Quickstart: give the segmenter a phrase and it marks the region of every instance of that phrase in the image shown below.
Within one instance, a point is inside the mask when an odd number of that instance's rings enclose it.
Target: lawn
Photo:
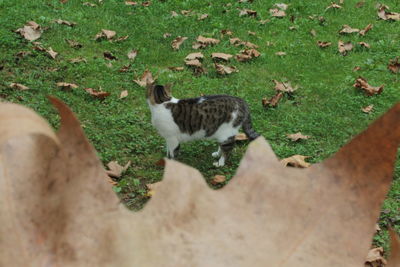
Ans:
[[[63,100],[77,114],[88,138],[95,147],[104,164],[116,159],[121,165],[130,160],[132,165],[114,188],[130,209],[139,210],[149,198],[146,185],[161,180],[163,169],[155,163],[165,155],[165,144],[150,123],[150,114],[144,95],[144,89],[134,82],[148,68],[161,84],[171,83],[174,96],[178,98],[196,97],[202,94],[228,94],[241,97],[249,103],[255,129],[266,138],[280,159],[296,154],[306,155],[311,163],[320,162],[334,153],[400,99],[399,73],[393,73],[386,68],[390,60],[400,56],[400,21],[387,21],[378,19],[376,1],[367,1],[360,7],[356,7],[358,0],[346,0],[340,9],[328,8],[332,1],[285,1],[289,5],[283,18],[272,17],[269,11],[275,1],[236,1],[232,0],[210,1],[152,1],[148,6],[140,1],[135,5],[128,5],[122,0],[89,1],[93,6],[77,0],[62,1],[56,0],[0,0],[0,95],[2,99],[30,107],[43,116],[57,129],[60,119],[45,96],[53,95]],[[222,168],[213,168],[211,154],[218,146],[209,140],[183,144],[179,160],[200,170],[209,182],[216,174],[232,177],[247,146],[246,141],[237,145],[228,164]],[[387,227],[392,224],[400,233],[400,163],[398,159],[392,188],[384,204],[379,222],[382,230],[375,238],[376,245],[387,245]],[[244,48],[232,45],[229,39],[234,37],[256,44],[261,55],[247,62],[239,62],[233,59],[225,65],[235,66],[239,72],[228,75],[217,74],[210,56],[213,52],[236,54]],[[191,47],[199,35],[220,39],[219,44],[199,50],[206,56],[203,63],[208,72],[198,76],[189,68],[184,66],[184,59],[190,53],[199,51]],[[28,21],[36,21],[44,30],[39,40],[44,49],[51,48],[59,54],[53,59],[44,51],[38,51],[35,45],[14,32]],[[283,97],[275,108],[263,108],[262,98],[271,98],[275,93],[273,80],[288,81],[298,88],[294,93]],[[381,94],[369,96],[352,86],[359,76],[365,77],[372,86],[386,85]],[[103,29],[116,31],[114,39],[125,36],[130,36],[122,41],[95,40],[95,36]],[[374,27],[363,36],[357,33],[342,35],[338,33],[345,24],[361,30],[372,23]],[[344,56],[339,53],[337,45],[339,40],[352,42],[355,47]],[[103,101],[90,95],[83,88],[91,88],[111,93]],[[296,131],[312,137],[295,143],[286,137]],[[178,36],[188,37],[177,51],[171,48],[171,42]],[[79,87],[69,91],[59,89],[57,82],[75,83]],[[382,2],[395,12],[400,12],[400,2],[395,0]],[[258,11],[256,16],[238,16],[243,8]],[[31,89],[22,91],[9,88],[10,83],[20,83]],[[55,23],[57,19],[77,23],[73,27]],[[321,49],[316,41],[332,42],[331,46]],[[134,60],[126,56],[133,48],[139,52]],[[80,48],[72,48],[66,40],[73,40],[81,44]],[[117,58],[111,61],[103,57],[106,50]],[[373,112],[365,113],[360,109],[373,104]],[[86,62],[73,63],[69,60],[80,57],[84,58]],[[120,92],[128,90],[128,96],[120,100]],[[184,67],[184,71],[173,71],[168,67]],[[222,35],[223,29],[232,31],[232,36]],[[357,42],[367,42],[371,48],[362,47]],[[205,19],[199,19],[202,14],[209,14]],[[276,52],[286,52],[279,57]],[[178,16],[171,16],[174,10]],[[124,71],[119,70],[130,64]]]

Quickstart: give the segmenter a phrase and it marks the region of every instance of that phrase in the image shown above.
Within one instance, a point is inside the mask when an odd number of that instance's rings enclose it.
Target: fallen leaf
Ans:
[[[58,24],[65,25],[72,27],[76,25],[76,23],[67,21],[66,20],[56,19],[58,20],[53,21]]]
[[[138,84],[138,85],[142,87],[146,87],[148,84],[152,84],[154,83],[156,79],[153,78],[152,74],[149,70],[145,70],[140,79],[137,79],[133,81]]]
[[[374,105],[372,104],[370,105],[369,105],[361,109],[362,111],[362,112],[366,113],[370,113],[373,109]]]
[[[305,140],[310,138],[310,136],[304,135],[300,132],[293,134],[287,134],[287,137],[293,141],[295,142],[299,140]]]
[[[211,55],[212,59],[219,59],[223,60],[228,61],[233,57],[233,55],[224,53],[212,53]]]
[[[339,5],[334,2],[332,2],[331,5],[329,5],[326,9],[326,10],[333,9],[340,9],[343,7]]]
[[[188,61],[198,59],[203,59],[204,57],[204,55],[200,52],[194,52],[196,53],[191,53],[189,54],[185,57],[185,61]]]
[[[187,37],[183,37],[179,36],[173,40],[171,44],[171,45],[174,50],[178,50],[183,42],[189,38]]]
[[[364,29],[360,30],[359,34],[362,36],[366,36],[364,35],[373,28],[373,24],[368,24]]]
[[[310,34],[314,37],[316,37],[317,33],[316,32],[313,28],[310,32]]]
[[[171,37],[171,33],[164,33],[163,35],[163,39],[164,37],[165,39]]]
[[[112,161],[108,163],[107,166],[109,170],[106,170],[107,175],[114,178],[120,178],[123,173],[130,167],[131,163],[131,161],[129,161],[124,165],[126,166],[120,166],[122,165],[118,164],[118,161]]]
[[[65,40],[69,45],[70,47],[74,48],[79,49],[83,47],[83,45],[78,42],[74,40],[65,39]]]
[[[258,48],[258,46],[250,42],[246,41],[242,41],[241,39],[237,38],[231,38],[229,39],[230,43],[231,44],[237,46],[244,46],[248,48],[254,48],[254,49]]]
[[[207,14],[203,14],[199,16],[198,20],[204,20],[210,16]]]
[[[219,32],[224,36],[224,35],[231,36],[233,35],[233,32],[232,31],[227,29],[224,29]]]
[[[370,45],[368,43],[364,42],[358,42],[359,45],[366,48],[370,49]]]
[[[58,54],[58,53],[54,51],[50,46],[48,50],[45,51],[50,55],[51,58],[55,59]]]
[[[317,41],[317,45],[322,48],[325,48],[331,46],[332,43],[331,42],[323,41]]]
[[[217,73],[218,73],[222,75],[226,75],[230,74],[234,72],[238,72],[237,68],[233,66],[226,66],[222,64],[215,63],[214,65],[216,69]]]
[[[204,48],[210,45],[215,45],[219,43],[221,41],[217,39],[204,37],[200,35],[200,36],[197,37],[196,41],[193,45],[192,47],[195,49]]]
[[[122,90],[124,91],[121,91],[119,99],[122,99],[127,97],[128,95],[128,91],[126,90]]]
[[[318,266],[362,266],[369,249],[382,203],[390,187],[392,180],[400,136],[400,104],[395,106],[331,157],[320,163],[301,170],[282,167],[268,143],[261,136],[251,143],[229,185],[218,191],[210,190],[199,171],[176,161],[167,161],[163,179],[156,193],[140,213],[133,213],[124,208],[110,186],[103,167],[93,147],[85,137],[79,122],[67,106],[60,101],[52,98],[61,116],[61,127],[56,134],[51,126],[31,110],[19,105],[4,103],[0,104],[0,116],[7,119],[0,124],[1,167],[7,170],[0,173],[0,181],[8,186],[0,186],[0,209],[8,216],[0,216],[0,266],[41,266],[49,257],[60,266],[144,266],[148,267],[197,266],[235,266],[291,266],[301,267]],[[400,262],[400,241],[391,230],[392,250],[387,267],[398,267]],[[20,247],[33,248],[21,252]],[[238,264],[232,263],[232,259],[240,259]]]
[[[381,247],[376,247],[378,248],[373,248],[369,251],[365,261],[365,263],[366,263],[370,264],[365,266],[380,267],[384,267],[387,263],[385,259],[383,257],[383,248]]]
[[[157,166],[164,167],[166,163],[164,159],[165,158],[163,158],[159,160],[154,164]]]
[[[98,5],[89,2],[85,2],[81,5],[86,6],[95,7]]]
[[[399,59],[397,56],[395,59],[391,59],[389,62],[388,66],[387,66],[390,71],[394,73],[399,73],[400,71],[400,64]]]
[[[125,35],[127,36],[122,36],[117,38],[117,39],[112,40],[109,42],[114,42],[114,43],[123,41],[129,38],[129,35]]]
[[[209,182],[213,185],[222,184],[222,183],[226,182],[226,176],[222,175],[215,175],[211,181]]]
[[[238,133],[235,137],[235,141],[243,141],[248,140],[248,138],[246,134],[244,133]]]
[[[262,104],[264,108],[266,108],[273,107],[273,108],[277,106],[279,101],[280,101],[283,96],[283,93],[281,92],[277,92],[273,97],[269,99],[265,98],[262,99]]]
[[[266,25],[265,24],[270,22],[270,19],[264,19],[266,20],[261,20],[258,22],[262,25]]]
[[[180,13],[185,16],[189,16],[192,15],[192,10],[181,10]]]
[[[61,88],[61,90],[66,91],[72,91],[70,90],[74,89],[78,88],[78,85],[72,83],[60,82],[59,82],[55,84],[57,85],[57,86]]]
[[[17,83],[10,83],[9,87],[12,89],[20,90],[22,91],[27,90],[31,89],[30,88],[24,85]]]
[[[365,5],[365,1],[359,1],[361,2],[357,2],[355,6],[356,8],[360,8],[364,6]]]
[[[353,49],[353,46],[351,42],[348,42],[344,43],[343,41],[339,40],[338,43],[338,47],[339,53],[343,55],[343,56],[347,55],[347,53]]]
[[[277,52],[276,51],[275,55],[280,56],[284,56],[287,54],[285,52],[281,51]]]
[[[32,54],[32,52],[28,51],[20,51],[16,54],[14,55],[19,58],[23,58],[27,56]]]
[[[382,93],[384,86],[385,85],[378,86],[380,87],[375,87],[371,86],[368,84],[366,79],[362,77],[358,77],[360,78],[357,78],[353,86],[353,87],[358,88],[364,91],[367,95],[371,96],[373,95]]]
[[[84,90],[88,93],[95,98],[102,99],[103,99],[109,96],[111,94],[108,92],[101,91],[101,87],[100,90],[96,90],[91,88],[85,88]]]
[[[95,40],[96,40],[100,39],[105,38],[108,40],[110,40],[115,37],[116,33],[115,31],[103,29],[97,34],[96,33]]]
[[[356,66],[353,68],[353,72],[355,72],[361,70],[361,67],[360,66]]]
[[[392,12],[385,11],[390,8],[386,7],[388,6],[382,5],[378,10],[378,17],[383,20],[390,20],[399,21],[400,19],[400,13]]]
[[[257,16],[257,12],[253,10],[249,9],[245,9],[247,8],[240,10],[239,15],[240,17],[244,16],[248,16],[255,17]]]
[[[283,10],[287,10],[288,6],[287,4],[281,3],[277,3],[273,5],[279,9]]]
[[[127,54],[128,59],[134,60],[136,58],[138,51],[139,50],[133,49]]]
[[[178,17],[179,16],[177,12],[173,11],[171,11],[171,17]]]
[[[87,60],[85,58],[81,57],[76,57],[78,58],[73,58],[68,60],[69,62],[74,63],[78,63],[83,62],[87,63]]]
[[[255,49],[244,49],[246,50],[241,50],[240,53],[235,56],[236,60],[240,62],[244,62],[260,56],[260,53]]]
[[[137,2],[133,1],[125,1],[125,5],[134,6],[138,5],[137,4]]]
[[[277,8],[273,8],[275,9],[270,9],[269,11],[271,16],[281,18],[286,16],[286,15],[285,11],[281,10]]]
[[[168,67],[169,70],[176,71],[183,71],[184,69],[184,67]]]
[[[280,82],[276,80],[272,80],[275,84],[275,85],[274,89],[278,92],[289,93],[293,93],[296,89],[297,91],[298,87],[297,85],[294,89],[292,86],[290,82]]]
[[[248,31],[248,34],[254,36],[256,35],[256,33],[251,31]]]
[[[103,52],[103,55],[105,59],[110,60],[117,60],[117,59],[110,51],[107,51]]]
[[[197,59],[194,59],[190,60],[186,60],[185,63],[187,66],[198,67],[202,67],[202,63]]]
[[[348,25],[343,25],[341,30],[338,32],[341,34],[347,34],[356,33],[360,32],[360,30],[355,28],[352,28]]]
[[[28,21],[25,26],[22,27],[24,28],[20,28],[15,31],[16,32],[18,33],[27,40],[30,41],[34,41],[40,38],[42,33],[40,26],[40,25],[33,21]]]
[[[151,5],[151,1],[144,1],[143,3],[142,1],[142,6],[147,7]]]
[[[123,65],[119,70],[119,72],[128,72],[131,66],[131,64],[127,64],[129,65]]]
[[[306,156],[298,155],[294,155],[292,156],[281,160],[285,167],[286,166],[301,168],[307,168],[311,166],[312,165],[304,160],[310,157]]]

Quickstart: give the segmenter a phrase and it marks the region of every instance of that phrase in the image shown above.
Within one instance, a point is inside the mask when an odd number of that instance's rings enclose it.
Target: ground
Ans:
[[[269,10],[275,3],[270,1],[151,1],[150,5],[128,5],[122,0],[90,1],[96,6],[84,5],[84,1],[39,0],[35,1],[11,0],[0,0],[0,54],[0,94],[3,99],[31,107],[58,128],[59,118],[47,99],[46,95],[54,95],[68,104],[81,121],[88,138],[97,150],[100,158],[105,164],[114,159],[123,164],[130,160],[133,164],[114,188],[132,210],[140,209],[148,198],[146,184],[157,182],[162,178],[163,168],[154,164],[165,155],[165,144],[150,123],[150,114],[144,96],[144,89],[132,81],[149,69],[161,84],[173,83],[173,95],[178,98],[196,97],[202,94],[228,94],[241,97],[249,103],[255,129],[266,138],[280,159],[296,154],[309,156],[308,162],[317,163],[330,156],[400,99],[399,75],[387,70],[388,61],[400,55],[400,21],[386,21],[378,19],[376,1],[366,1],[362,7],[356,7],[357,0],[346,0],[340,9],[328,8],[332,1],[288,1],[287,15],[282,18],[271,17]],[[200,170],[208,181],[217,174],[232,177],[247,146],[246,142],[240,143],[235,149],[228,165],[219,169],[212,167],[211,153],[217,145],[209,140],[182,145],[179,160]],[[231,61],[228,65],[234,65],[240,72],[224,76],[216,73],[210,57],[212,52],[237,54],[242,48],[231,45],[228,36],[222,36],[221,30],[231,29],[234,37],[256,44],[261,55],[248,62]],[[375,244],[387,246],[387,227],[391,224],[400,232],[400,163],[398,159],[392,188],[383,206],[379,223],[383,230],[375,238]],[[220,39],[220,43],[201,50],[205,57],[204,64],[209,72],[196,77],[188,67],[178,73],[167,68],[184,66],[184,58],[190,53],[199,51],[192,48],[192,44],[199,35]],[[45,49],[51,48],[60,54],[53,60],[46,52],[34,50],[35,45],[13,32],[31,20],[40,24],[44,31],[39,41]],[[275,95],[273,79],[280,81],[288,81],[299,88],[291,95],[285,95],[275,108],[264,108],[261,103],[263,97],[269,98]],[[380,95],[369,96],[352,86],[359,76],[365,77],[372,86],[386,85]],[[364,37],[358,34],[340,35],[339,31],[345,23],[354,28],[362,29],[371,23],[373,27]],[[129,35],[128,39],[118,42],[93,39],[103,29],[116,31],[116,38]],[[337,44],[339,40],[352,41],[356,47],[345,56],[338,52]],[[103,100],[97,99],[87,93],[84,88],[101,89],[112,94]],[[286,135],[300,131],[312,138],[298,142],[290,141]],[[189,37],[178,50],[171,49],[171,42],[178,36]],[[76,83],[79,87],[70,91],[65,91],[56,86],[57,82]],[[400,12],[400,2],[395,0],[383,2],[393,11]],[[9,85],[14,82],[29,86],[29,90],[22,91],[10,89]],[[239,16],[239,11],[246,8],[257,11],[257,16]],[[74,27],[53,23],[57,18],[77,23]],[[332,42],[331,46],[323,49],[316,45],[318,40]],[[78,41],[82,48],[71,48],[65,39]],[[139,52],[134,60],[128,59],[127,53],[135,48]],[[107,50],[118,59],[109,61],[102,55]],[[88,62],[72,63],[68,60],[82,56]],[[363,113],[361,108],[374,104],[372,113]],[[370,49],[359,46],[356,42],[368,42]],[[128,90],[127,98],[119,99],[122,90]],[[17,56],[20,51],[32,52],[25,57]],[[129,70],[125,72],[118,71],[129,63]],[[189,15],[182,15],[181,10],[190,10]],[[204,20],[198,20],[202,14],[209,14]],[[279,51],[286,52],[284,56],[275,55]],[[171,16],[173,10],[179,16]],[[352,70],[357,66],[361,68],[357,71]]]

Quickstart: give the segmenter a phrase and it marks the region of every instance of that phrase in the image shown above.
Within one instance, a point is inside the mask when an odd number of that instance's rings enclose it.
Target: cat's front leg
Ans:
[[[168,138],[166,139],[167,147],[167,156],[170,160],[171,159],[175,158],[178,154],[180,146],[179,141],[175,138]]]

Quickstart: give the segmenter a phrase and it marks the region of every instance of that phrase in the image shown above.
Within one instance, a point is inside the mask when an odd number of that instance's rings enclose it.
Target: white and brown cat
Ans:
[[[171,95],[170,86],[165,86],[152,84],[148,84],[146,90],[147,101],[151,111],[151,120],[160,135],[165,138],[167,146],[167,155],[170,159],[176,157],[180,147],[180,143],[200,139],[215,139],[220,145],[218,151],[213,153],[212,156],[219,159],[213,165],[217,167],[224,166],[229,152],[233,149],[235,142],[235,137],[241,128],[250,140],[257,138],[259,134],[255,132],[252,126],[248,105],[243,99],[237,97],[226,95],[216,95],[202,96],[197,98],[177,99]]]

